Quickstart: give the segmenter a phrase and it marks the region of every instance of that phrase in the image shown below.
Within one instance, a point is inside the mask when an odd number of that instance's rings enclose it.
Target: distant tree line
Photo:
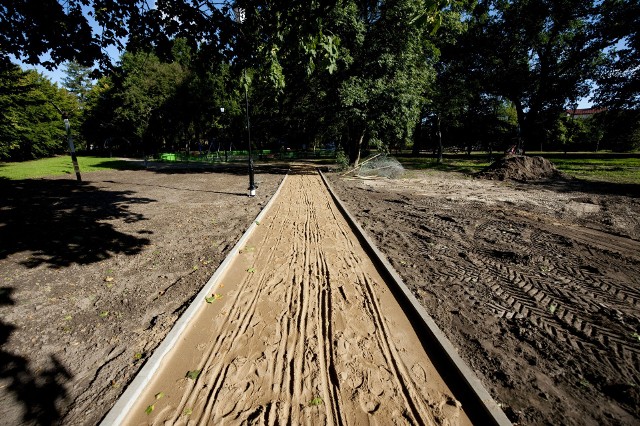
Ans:
[[[207,151],[232,148],[246,149],[244,109],[247,90],[253,147],[269,149],[339,147],[353,164],[369,149],[395,150],[412,148],[415,154],[432,151],[440,155],[446,149],[502,151],[514,146],[521,150],[635,150],[640,148],[639,80],[640,0],[390,0],[238,1],[234,4],[189,0],[161,2],[153,9],[145,1],[85,1],[77,0],[36,2],[0,0],[3,24],[0,33],[0,158],[16,161],[64,152],[66,144],[61,112],[68,115],[79,148],[134,155],[147,155],[165,151]],[[33,71],[24,71],[11,63],[9,54],[29,63],[54,67],[65,63],[66,77],[59,87]],[[606,112],[587,120],[576,120],[566,113],[589,94]],[[123,52],[118,64],[111,64],[104,52],[108,45],[120,46]],[[234,6],[244,9],[244,22],[235,21]]]

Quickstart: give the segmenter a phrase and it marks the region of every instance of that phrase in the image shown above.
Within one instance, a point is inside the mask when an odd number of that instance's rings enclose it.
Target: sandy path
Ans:
[[[317,174],[297,173],[288,177],[276,202],[215,289],[216,298],[209,303],[202,301],[202,310],[132,409],[126,424],[243,424],[469,424],[467,417],[433,367],[412,327],[334,204]],[[186,376],[196,370],[200,370],[195,380]]]

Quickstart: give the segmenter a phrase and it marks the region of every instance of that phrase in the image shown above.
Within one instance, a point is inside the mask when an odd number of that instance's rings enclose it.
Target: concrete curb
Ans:
[[[383,275],[396,287],[392,292],[403,301],[402,305],[407,306],[411,312],[406,311],[423,343],[427,343],[430,348],[428,352],[439,371],[456,396],[463,404],[467,413],[474,424],[508,426],[512,424],[497,403],[491,396],[472,370],[461,358],[454,347],[415,297],[389,262],[386,257],[377,247],[371,238],[367,235],[337,196],[324,174],[318,170],[321,177],[335,202]],[[438,354],[431,354],[435,348]]]
[[[213,293],[221,278],[258,225],[272,206],[285,182],[287,174],[283,179],[272,197],[228,254],[215,272],[196,296],[180,318],[176,322],[170,331],[129,385],[100,423],[102,426],[121,425],[142,392],[161,365],[166,355],[172,350],[191,321],[202,307],[202,299]]]

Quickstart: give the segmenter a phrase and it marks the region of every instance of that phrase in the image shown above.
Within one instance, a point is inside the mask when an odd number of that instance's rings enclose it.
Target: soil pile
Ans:
[[[507,179],[525,181],[554,179],[565,177],[562,173],[558,171],[552,163],[546,159],[542,157],[514,156],[507,156],[495,162],[476,175],[477,177],[495,180],[503,180]]]

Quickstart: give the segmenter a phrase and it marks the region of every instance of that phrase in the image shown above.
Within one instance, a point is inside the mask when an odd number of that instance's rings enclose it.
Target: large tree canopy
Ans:
[[[253,141],[258,147],[340,145],[356,163],[363,148],[397,149],[425,139],[428,123],[435,123],[439,134],[456,138],[462,146],[489,145],[515,138],[518,129],[530,148],[567,134],[558,123],[561,113],[589,93],[594,79],[600,84],[598,102],[611,108],[636,108],[638,100],[638,0],[385,0],[307,0],[281,1],[133,0],[0,0],[0,65],[7,71],[11,55],[28,64],[41,64],[51,68],[69,61],[65,86],[84,104],[85,133],[99,147],[107,140],[126,140],[138,153],[208,143],[246,144],[243,111],[245,90],[248,95]],[[109,76],[91,89],[85,87],[86,67],[97,66]],[[112,45],[122,49],[121,62],[112,65],[105,50]],[[216,112],[222,105],[228,111],[224,116]],[[511,111],[516,111],[517,125],[512,122]],[[241,23],[237,9],[243,10]]]
[[[530,144],[545,138],[550,125],[568,105],[589,94],[590,82],[602,57],[602,50],[612,42],[601,34],[596,24],[600,19],[598,1],[570,0],[555,1],[545,0],[488,0],[480,2],[476,10],[473,29],[468,33],[463,46],[473,60],[470,64],[470,69],[481,82],[482,90],[508,99],[515,105],[523,138]]]
[[[15,65],[0,68],[0,159],[24,160],[44,157],[63,152],[65,148],[65,129],[61,112],[66,113],[75,129],[78,117],[77,100],[65,90],[58,87],[35,71],[29,71],[25,72]]]
[[[611,108],[639,109],[640,105],[640,0],[605,0],[601,4],[602,16],[601,29],[603,36],[608,38],[620,46],[608,52],[607,60],[600,69],[597,80],[599,85],[595,99],[598,104]]]

